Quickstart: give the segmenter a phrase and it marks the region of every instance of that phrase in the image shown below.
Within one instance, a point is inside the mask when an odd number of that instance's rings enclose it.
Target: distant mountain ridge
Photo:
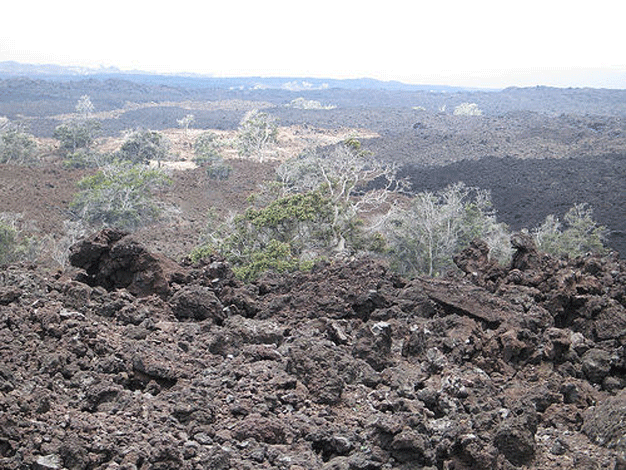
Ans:
[[[384,81],[367,78],[355,79],[329,79],[294,77],[215,77],[195,75],[166,75],[123,71],[113,68],[90,69],[86,68],[0,62],[0,115],[16,121],[31,116],[31,130],[37,134],[48,135],[53,122],[42,127],[35,123],[49,116],[73,112],[76,101],[83,95],[89,95],[96,109],[103,111],[123,108],[128,103],[155,103],[197,101],[243,100],[269,104],[273,112],[284,123],[301,121],[300,114],[285,106],[295,99],[301,98],[334,105],[334,112],[307,110],[307,120],[323,127],[333,127],[339,122],[354,127],[367,127],[378,131],[399,132],[399,122],[388,112],[376,116],[363,110],[402,110],[411,125],[419,125],[419,113],[452,114],[459,105],[474,103],[485,116],[501,116],[508,113],[529,112],[553,116],[565,115],[626,117],[626,89],[533,87],[511,87],[500,90],[459,88],[446,86],[412,85],[394,81]],[[151,126],[161,129],[163,125],[176,126],[176,122],[164,117],[175,112],[171,107],[152,111]],[[241,116],[222,112],[218,123],[213,115],[208,121],[220,128],[231,128],[239,123]],[[175,113],[186,112],[182,108]]]
[[[367,89],[398,91],[430,91],[434,92],[489,91],[488,89],[482,89],[441,85],[414,85],[392,80],[386,81],[369,78],[343,79],[300,77],[215,77],[206,75],[182,73],[178,74],[162,74],[139,71],[124,71],[114,67],[93,68],[50,64],[25,64],[13,61],[0,62],[0,79],[23,77],[34,79],[59,80],[72,80],[90,78],[105,80],[110,78],[131,80],[140,83],[192,88],[213,88],[229,90],[252,90],[275,89],[290,91],[308,91],[330,89],[346,89],[350,90]]]

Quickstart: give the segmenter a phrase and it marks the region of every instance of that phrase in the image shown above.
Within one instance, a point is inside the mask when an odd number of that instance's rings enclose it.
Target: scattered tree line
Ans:
[[[100,153],[96,145],[101,129],[101,122],[94,117],[94,105],[86,94],[77,101],[74,114],[56,128],[53,135],[58,141],[57,152],[66,168],[94,169],[95,173],[80,180],[77,185],[78,190],[69,207],[71,219],[65,221],[66,235],[58,240],[43,240],[51,257],[64,266],[69,246],[88,229],[93,230],[107,226],[133,230],[159,220],[166,207],[153,196],[171,182],[160,163],[171,158],[168,141],[160,132],[144,129],[127,131],[122,144],[116,152]],[[202,133],[192,144],[189,138],[189,130],[195,119],[190,113],[177,121],[184,132],[185,144],[193,149],[195,163],[204,168],[209,179],[224,180],[230,176],[232,168],[223,157],[222,150],[228,145],[236,148],[241,157],[262,160],[271,154],[277,138],[277,121],[265,113],[250,111],[242,120],[236,139],[229,143],[211,132]],[[5,118],[0,118],[0,163],[33,164],[38,163],[37,144],[33,137]],[[26,236],[25,231],[18,228],[15,222],[20,215],[4,214],[0,218],[0,263],[27,259],[32,256],[35,238]]]
[[[233,266],[236,273],[244,280],[253,280],[266,270],[285,271],[310,268],[316,261],[367,254],[387,259],[393,269],[406,276],[426,275],[439,276],[454,268],[453,256],[464,248],[476,237],[485,240],[490,248],[490,256],[501,263],[507,263],[511,257],[510,230],[506,225],[497,221],[489,191],[457,183],[437,192],[412,193],[406,181],[398,179],[396,169],[377,160],[367,152],[363,152],[357,140],[350,139],[331,151],[309,151],[280,165],[276,171],[276,180],[250,199],[250,206],[244,213],[233,216],[219,224],[212,221],[202,244],[190,254],[193,262],[215,252],[223,254]],[[560,256],[577,256],[589,251],[605,252],[603,241],[607,230],[593,221],[591,208],[581,204],[573,206],[562,221],[550,215],[542,225],[531,230],[539,249]]]
[[[407,182],[398,178],[396,168],[381,162],[362,149],[359,140],[350,139],[331,149],[311,149],[277,166],[275,179],[249,200],[250,206],[245,212],[221,221],[212,220],[202,244],[191,253],[192,260],[198,260],[215,252],[223,253],[241,279],[252,281],[266,270],[287,271],[310,268],[317,261],[367,254],[387,259],[393,269],[404,275],[441,275],[454,267],[453,256],[476,238],[482,238],[490,246],[490,257],[506,264],[511,255],[509,227],[497,220],[488,191],[458,183],[437,192],[413,193]],[[76,105],[76,113],[54,131],[65,166],[97,169],[95,173],[81,180],[70,208],[73,219],[67,221],[67,236],[52,243],[53,258],[63,265],[68,246],[89,227],[93,229],[108,226],[132,230],[159,220],[165,207],[153,196],[171,182],[159,163],[169,158],[169,144],[160,133],[148,130],[128,131],[119,150],[111,154],[101,154],[94,149],[101,123],[92,117],[94,109],[88,96],[83,96]],[[205,169],[208,179],[227,180],[232,170],[221,153],[225,146],[234,146],[241,157],[262,161],[271,156],[278,137],[278,122],[265,112],[251,111],[244,116],[234,141],[226,141],[212,132],[204,132],[191,143],[188,130],[195,120],[192,114],[178,120],[197,164]],[[588,251],[603,252],[606,230],[593,220],[591,208],[582,204],[573,206],[561,221],[551,214],[539,227],[530,230],[540,250],[560,256],[576,256]],[[36,141],[5,119],[0,121],[0,162],[29,163],[36,151]],[[35,241],[18,229],[14,219],[5,214],[0,220],[0,263],[31,257]],[[473,106],[469,105],[458,114],[476,114]]]

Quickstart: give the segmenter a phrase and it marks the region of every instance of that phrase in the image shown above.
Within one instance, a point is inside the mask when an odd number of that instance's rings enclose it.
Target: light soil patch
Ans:
[[[296,125],[298,126],[280,127],[278,131],[278,144],[268,150],[264,157],[264,161],[283,161],[296,156],[306,149],[334,145],[349,138],[366,139],[378,137],[377,133],[364,129],[353,129],[349,128],[335,129],[325,129]],[[167,139],[170,147],[171,161],[161,163],[164,167],[176,169],[187,169],[195,167],[194,160],[193,143],[200,135],[206,132],[214,133],[223,144],[222,155],[227,159],[239,159],[236,142],[237,130],[189,129],[166,129],[160,132]],[[124,137],[110,137],[97,142],[96,151],[104,153],[112,153],[118,150],[124,141]]]

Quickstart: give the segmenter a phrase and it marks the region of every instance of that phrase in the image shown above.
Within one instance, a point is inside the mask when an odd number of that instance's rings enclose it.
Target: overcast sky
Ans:
[[[513,2],[484,0],[374,1],[313,0],[308,2],[273,0],[170,1],[112,0],[93,2],[86,0],[14,0],[3,6],[0,18],[0,61],[12,60],[24,63],[48,63],[96,67],[102,66],[158,72],[187,72],[224,76],[283,76],[349,78],[367,77],[411,83],[491,87],[549,85],[626,88],[626,38],[624,34],[626,3],[622,0],[583,2],[552,0],[528,0]]]

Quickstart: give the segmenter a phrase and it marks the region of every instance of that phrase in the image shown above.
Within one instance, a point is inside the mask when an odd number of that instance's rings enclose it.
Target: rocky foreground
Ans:
[[[564,262],[536,252],[530,241],[521,234],[512,240],[517,251],[510,268],[489,263],[484,245],[478,240],[455,260],[466,276],[461,278],[403,280],[376,261],[363,259],[317,266],[311,273],[266,276],[252,286],[237,282],[227,264],[219,260],[200,266],[183,265],[150,253],[129,235],[105,230],[73,247],[71,261],[77,269],[49,277],[33,267],[13,266],[0,269],[0,469],[291,469],[362,470],[395,469],[626,469],[626,265],[615,256],[603,258],[590,256]]]

